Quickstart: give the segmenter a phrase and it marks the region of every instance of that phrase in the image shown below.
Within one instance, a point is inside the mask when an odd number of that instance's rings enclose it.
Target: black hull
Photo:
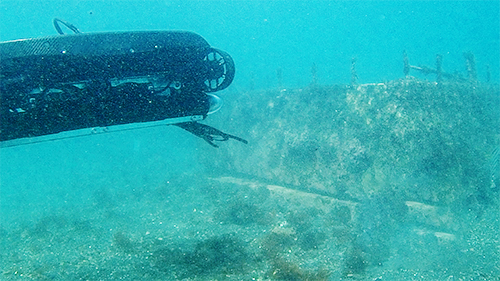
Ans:
[[[187,116],[206,116],[210,109],[209,92],[214,92],[229,86],[234,76],[234,64],[230,56],[222,51],[214,49],[200,36],[191,32],[171,31],[146,32],[84,33],[33,39],[25,39],[0,43],[0,92],[1,96],[0,109],[0,141],[39,136],[77,129],[109,126],[140,122],[147,122]]]

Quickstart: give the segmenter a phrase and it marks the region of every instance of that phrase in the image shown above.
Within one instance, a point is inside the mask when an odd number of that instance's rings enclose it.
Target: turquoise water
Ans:
[[[51,35],[56,34],[51,22],[54,17],[64,19],[74,24],[83,32],[180,29],[193,31],[204,37],[211,45],[226,51],[234,57],[238,72],[234,87],[268,88],[277,84],[276,72],[279,67],[283,72],[283,84],[288,87],[299,87],[307,85],[311,81],[310,74],[311,64],[316,63],[319,83],[350,83],[350,59],[356,56],[358,64],[358,76],[362,82],[377,82],[402,77],[402,51],[406,50],[412,64],[434,66],[436,53],[443,55],[443,69],[451,73],[464,71],[463,52],[470,51],[475,54],[478,66],[478,78],[485,80],[486,65],[490,65],[491,75],[496,82],[500,81],[499,28],[499,1],[268,1],[183,1],[52,1],[29,2],[30,1],[6,1],[1,2],[0,41]]]
[[[56,17],[73,23],[83,32],[150,30],[190,30],[204,37],[211,45],[228,52],[236,62],[236,77],[230,88],[218,93],[226,103],[221,111],[207,118],[220,129],[250,140],[249,146],[234,142],[222,143],[218,150],[176,126],[144,129],[0,149],[0,280],[406,280],[500,280],[498,170],[498,158],[493,151],[499,145],[498,84],[500,80],[500,1],[19,1],[0,1],[0,41],[56,35],[51,20]],[[297,132],[285,130],[286,120],[294,120],[294,111],[279,118],[251,106],[257,104],[279,109],[279,98],[292,90],[315,93],[337,93],[328,87],[322,92],[309,86],[313,80],[311,66],[316,65],[317,86],[351,83],[351,59],[355,57],[359,83],[379,83],[403,78],[403,50],[413,65],[435,66],[435,54],[443,55],[443,71],[467,75],[463,52],[475,54],[479,84],[486,93],[480,100],[469,96],[459,105],[455,98],[428,106],[401,99],[381,100],[388,112],[412,104],[424,107],[429,115],[420,119],[427,134],[412,137],[423,137],[434,153],[426,154],[421,163],[406,167],[406,174],[384,175],[381,164],[364,154],[410,154],[409,146],[396,146],[374,133],[368,137],[381,142],[377,146],[359,145],[365,140],[355,136],[361,126],[377,119],[377,113],[363,110],[358,98],[343,97],[340,115],[347,122],[335,122],[331,136],[321,140],[311,137],[324,128],[314,128],[315,121],[301,127],[305,140]],[[299,179],[281,180],[278,172],[316,175],[319,166],[331,169],[337,183],[350,192],[333,191],[313,175],[308,186]],[[406,198],[385,191],[382,183],[416,189]],[[316,104],[305,101],[294,109],[314,117]],[[457,132],[436,116],[457,117]],[[335,152],[314,148],[320,140],[326,146],[341,143]],[[364,196],[357,196],[359,186],[378,185]],[[390,119],[382,131],[402,132]],[[410,75],[434,81],[435,77],[412,71]],[[258,122],[265,125],[266,136],[253,129]],[[469,111],[442,114],[448,106]],[[271,119],[265,122],[251,115],[256,112]],[[230,114],[235,108],[246,114],[243,122],[238,114]],[[367,114],[374,114],[361,122],[348,122]],[[254,103],[239,101],[238,96],[250,96]],[[433,134],[432,128],[444,129],[445,133]],[[311,160],[321,154],[321,165]],[[492,79],[487,82],[487,65]],[[452,183],[461,189],[454,192]]]

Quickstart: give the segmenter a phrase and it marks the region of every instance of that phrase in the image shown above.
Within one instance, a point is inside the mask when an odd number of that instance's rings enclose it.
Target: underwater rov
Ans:
[[[54,26],[61,35],[42,38],[24,39],[0,43],[0,136],[1,146],[9,146],[109,132],[154,126],[174,124],[204,139],[213,146],[217,147],[213,141],[224,141],[231,138],[246,143],[243,139],[222,132],[214,128],[196,122],[204,119],[221,106],[221,99],[211,93],[224,89],[231,84],[235,73],[234,61],[226,52],[213,48],[200,36],[192,32],[178,31],[113,32],[101,33],[82,33],[73,25],[58,19],[54,19]],[[58,24],[63,24],[76,34],[65,35]]]

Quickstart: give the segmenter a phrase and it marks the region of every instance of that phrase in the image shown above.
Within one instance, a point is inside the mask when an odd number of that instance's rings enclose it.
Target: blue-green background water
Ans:
[[[402,51],[406,50],[412,64],[434,66],[436,53],[443,55],[443,69],[451,73],[464,71],[463,52],[470,51],[476,55],[479,78],[484,80],[486,76],[486,65],[490,66],[493,80],[500,81],[499,58],[499,1],[110,1],[6,1],[1,3],[0,41],[43,36],[56,34],[50,21],[56,17],[69,21],[85,32],[180,29],[193,31],[204,37],[211,45],[224,50],[232,55],[237,65],[236,87],[268,88],[276,84],[276,69],[281,68],[283,72],[283,85],[290,87],[306,86],[310,81],[310,69],[313,62],[317,65],[319,83],[348,83],[350,78],[350,63],[352,56],[357,58],[359,79],[364,82],[377,82],[402,77]]]
[[[212,205],[227,203],[231,207],[247,197],[246,191],[234,191],[234,186],[221,186],[215,196],[207,191],[206,178],[216,173],[205,160],[199,161],[211,147],[198,138],[175,127],[162,127],[0,149],[0,234],[3,238],[2,247],[10,255],[5,255],[0,279],[81,280],[128,280],[145,276],[152,280],[173,278],[154,265],[150,271],[143,269],[151,265],[137,249],[144,250],[150,241],[164,237],[173,245],[192,239],[201,240],[224,233],[238,233],[250,240],[252,233],[270,232],[268,224],[289,231],[280,219],[267,223],[245,216],[249,220],[257,220],[258,229],[246,227],[245,223],[222,219],[224,223],[211,226],[212,221],[226,215]],[[469,51],[475,54],[479,82],[486,82],[488,64],[493,84],[500,82],[500,1],[24,1],[0,1],[0,41],[56,35],[51,20],[56,17],[71,22],[83,32],[150,30],[188,30],[198,33],[213,46],[228,52],[236,62],[236,77],[232,85],[219,96],[227,100],[242,92],[284,88],[303,88],[311,84],[311,65],[316,64],[318,85],[346,84],[350,82],[351,58],[356,57],[359,83],[383,82],[403,78],[402,54],[405,49],[412,64],[434,67],[436,54],[443,54],[443,70],[466,75],[464,52]],[[484,238],[483,243],[467,249],[451,246],[429,249],[430,262],[421,267],[421,273],[427,270],[446,280],[458,280],[462,265],[465,276],[473,280],[493,280],[500,278],[498,264],[490,260],[499,258],[497,242],[480,235],[495,232],[494,213],[489,212],[487,222],[463,232],[476,233],[477,242]],[[395,272],[416,260],[400,252],[401,263],[393,262],[382,270]],[[299,263],[302,269],[318,269],[329,256],[318,256],[316,263]],[[460,264],[460,251],[468,251],[468,262],[473,261],[474,275],[467,271],[467,263]],[[270,209],[279,216],[287,210],[286,202],[280,202]],[[194,276],[187,273],[183,277],[202,280],[213,278],[195,272]],[[264,265],[261,273],[249,273],[244,276],[273,276]],[[392,275],[408,279],[418,279],[412,273],[401,273]],[[295,220],[307,220],[316,215],[295,214]],[[473,250],[485,253],[482,258],[471,258]],[[314,251],[303,255],[304,260],[314,260]],[[411,240],[408,245],[426,248],[417,240]],[[227,280],[240,280],[231,271]],[[412,71],[412,76],[434,79]],[[445,259],[435,258],[443,250]],[[277,77],[278,68],[282,73],[282,81]],[[342,275],[333,273],[331,281]],[[485,271],[475,271],[484,265]],[[371,281],[377,275],[368,275]],[[256,94],[254,99],[265,98]],[[193,245],[183,245],[189,250]],[[94,266],[92,259],[100,262]]]

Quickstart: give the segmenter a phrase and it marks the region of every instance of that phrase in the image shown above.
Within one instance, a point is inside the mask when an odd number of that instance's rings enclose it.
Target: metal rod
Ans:
[[[491,77],[490,66],[488,65],[486,65],[486,82],[489,83],[490,83]]]
[[[317,67],[315,63],[312,63],[311,68],[312,81],[311,83],[312,85],[316,85],[317,83]]]
[[[466,60],[466,66],[468,74],[469,81],[472,82],[476,82],[477,80],[477,76],[475,59],[474,54],[471,52],[466,52],[463,54]]]
[[[442,56],[439,54],[437,54],[436,57],[436,81],[439,83],[443,82],[442,81]]]
[[[407,54],[406,51],[403,51],[403,55],[404,69],[403,69],[405,77],[407,78],[409,75],[410,67]]]
[[[436,74],[436,79],[438,83],[441,82],[443,78],[451,79],[461,81],[465,80],[461,75],[457,74],[453,74],[447,73],[442,71],[442,56],[438,54],[436,57],[436,69],[431,68],[426,66],[418,66],[410,65],[406,52],[403,52],[404,71],[405,77],[408,77],[410,69],[414,69],[419,71],[425,75],[432,74]],[[475,77],[475,63],[473,59],[470,61],[473,63],[468,63],[471,67],[471,71],[469,76]]]
[[[357,84],[357,80],[356,65],[356,58],[353,57],[351,61],[351,85],[355,85]]]

